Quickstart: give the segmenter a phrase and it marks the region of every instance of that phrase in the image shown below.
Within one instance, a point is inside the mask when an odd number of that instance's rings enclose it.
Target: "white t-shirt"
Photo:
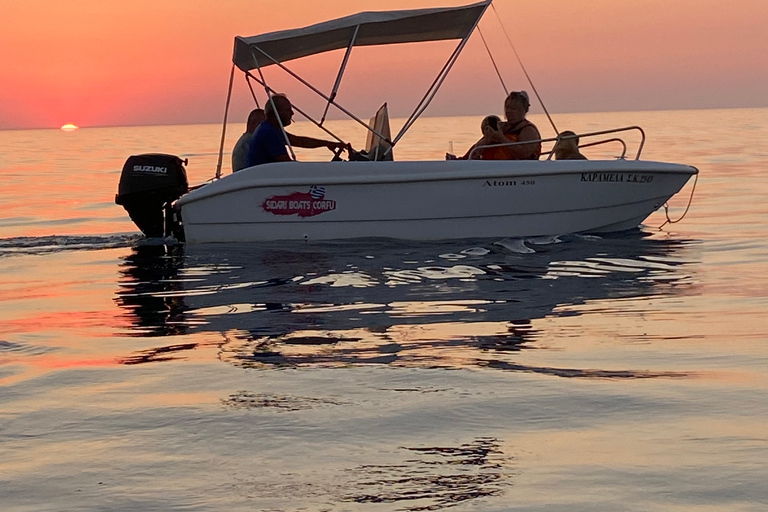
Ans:
[[[241,136],[236,143],[232,152],[232,169],[234,173],[246,167],[247,155],[250,139],[252,135],[251,133],[245,132]]]

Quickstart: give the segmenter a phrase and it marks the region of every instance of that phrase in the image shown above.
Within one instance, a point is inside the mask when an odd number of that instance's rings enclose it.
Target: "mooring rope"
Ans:
[[[657,229],[661,230],[666,224],[673,224],[681,221],[686,215],[692,203],[692,199],[694,194],[698,178],[698,172],[695,177],[691,192],[688,203],[682,215],[676,220],[672,220],[669,216],[669,205],[665,202],[663,206],[665,211],[666,221]]]

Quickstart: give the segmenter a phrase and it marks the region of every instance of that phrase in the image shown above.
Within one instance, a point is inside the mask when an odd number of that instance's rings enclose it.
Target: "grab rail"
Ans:
[[[623,139],[619,138],[610,138],[603,140],[594,142],[586,144],[579,145],[579,149],[589,147],[600,145],[613,142],[619,142],[622,146],[622,150],[621,154],[616,158],[621,160],[626,159],[627,148],[627,144]],[[552,155],[554,155],[554,146],[551,150],[542,152],[542,155],[548,155],[547,160],[551,159]]]
[[[627,127],[576,134],[579,139],[628,131],[636,130],[640,133],[641,139],[634,159],[639,160],[646,138],[644,130],[639,126],[629,126]],[[480,150],[488,148],[492,148],[524,145],[531,144],[551,142],[556,143],[561,137],[550,138],[527,141],[512,142],[496,144],[476,146],[471,152],[467,159],[472,160],[475,154]],[[618,141],[622,144],[623,150],[620,159],[626,159],[627,145],[625,141],[617,136],[609,139],[579,145],[579,148],[589,147]],[[549,150],[541,153],[549,155],[549,160],[554,150]]]

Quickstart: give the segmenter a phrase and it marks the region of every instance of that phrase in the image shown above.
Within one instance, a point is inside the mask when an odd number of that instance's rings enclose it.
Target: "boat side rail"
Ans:
[[[646,138],[644,130],[639,126],[630,126],[626,127],[590,132],[581,133],[574,135],[580,140],[586,138],[595,137],[629,131],[638,131],[640,134],[640,140],[634,160],[639,160]],[[550,142],[554,144],[559,140],[564,138],[575,137],[571,135],[566,137],[559,136],[528,141],[523,141],[486,145],[479,145],[472,149],[468,159],[477,159],[476,154],[481,150],[488,148],[492,148],[520,146],[539,143],[541,144]],[[627,145],[625,141],[619,137],[613,137],[596,141],[583,144],[579,143],[579,148],[591,147],[614,142],[620,142],[623,149],[619,159],[626,159]],[[547,159],[551,159],[554,149],[542,152],[542,155],[549,155]]]
[[[601,145],[613,142],[619,142],[622,146],[622,151],[620,155],[615,158],[623,160],[626,159],[627,148],[627,144],[623,139],[616,137],[611,138],[593,142],[586,144],[580,144],[579,149]],[[548,155],[547,160],[550,160],[555,153],[554,148],[548,151],[542,152],[542,155]]]

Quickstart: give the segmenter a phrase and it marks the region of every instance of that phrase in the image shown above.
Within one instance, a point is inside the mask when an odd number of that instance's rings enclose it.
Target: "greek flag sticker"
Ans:
[[[315,185],[311,186],[309,191],[310,195],[313,199],[319,200],[324,198],[325,194],[325,188],[320,186],[313,186]]]

